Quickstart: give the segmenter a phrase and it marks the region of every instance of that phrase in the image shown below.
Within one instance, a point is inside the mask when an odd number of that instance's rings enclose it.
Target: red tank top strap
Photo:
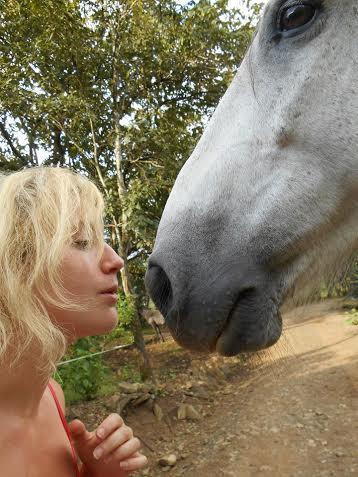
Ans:
[[[48,386],[50,391],[53,397],[55,403],[62,423],[69,440],[71,447],[76,477],[80,477],[80,472],[78,464],[78,460],[74,446],[72,441],[71,432],[65,417],[61,406],[59,402],[55,391],[53,387],[49,381]]]

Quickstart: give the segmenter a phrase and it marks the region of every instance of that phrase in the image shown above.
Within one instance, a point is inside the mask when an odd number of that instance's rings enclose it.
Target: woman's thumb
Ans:
[[[93,451],[96,446],[101,441],[96,436],[94,432],[87,431],[86,426],[78,419],[76,419],[70,423],[69,426],[74,446],[78,455],[83,462],[87,462],[89,459],[93,459]]]
[[[84,441],[88,441],[92,437],[92,433],[88,432],[83,422],[78,419],[74,419],[69,425],[69,426],[71,433],[72,438],[74,442]]]

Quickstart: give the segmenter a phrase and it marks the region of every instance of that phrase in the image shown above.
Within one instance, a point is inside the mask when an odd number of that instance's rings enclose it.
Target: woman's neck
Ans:
[[[49,381],[50,377],[39,372],[38,364],[34,359],[40,354],[34,350],[29,350],[26,356],[22,357],[17,363],[11,366],[11,360],[8,359],[1,363],[0,370],[0,414],[5,414],[11,416],[17,416],[23,418],[31,418],[37,415],[40,402]]]

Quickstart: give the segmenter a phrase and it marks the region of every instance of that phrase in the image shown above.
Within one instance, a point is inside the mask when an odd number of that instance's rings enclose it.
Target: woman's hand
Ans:
[[[77,419],[69,423],[74,445],[78,455],[84,466],[82,473],[83,477],[125,477],[133,471],[143,468],[147,463],[147,458],[139,452],[141,445],[139,439],[133,436],[133,432],[131,428],[125,425],[122,418],[117,414],[111,414],[101,423],[95,431],[91,432],[87,431],[85,425]]]

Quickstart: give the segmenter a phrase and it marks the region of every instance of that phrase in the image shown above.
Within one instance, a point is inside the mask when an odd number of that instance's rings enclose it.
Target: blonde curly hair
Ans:
[[[41,350],[41,370],[46,373],[52,372],[66,348],[66,336],[51,320],[46,309],[46,303],[64,309],[77,309],[84,305],[76,302],[76,298],[68,295],[61,280],[60,268],[65,246],[70,245],[79,234],[84,235],[90,244],[98,248],[98,254],[102,253],[104,240],[103,229],[103,217],[104,207],[102,195],[94,184],[85,177],[64,168],[44,167],[35,167],[11,174],[0,176],[0,265],[1,269],[0,282],[0,362],[7,358],[11,348],[11,363],[16,363],[30,346],[35,343]]]

